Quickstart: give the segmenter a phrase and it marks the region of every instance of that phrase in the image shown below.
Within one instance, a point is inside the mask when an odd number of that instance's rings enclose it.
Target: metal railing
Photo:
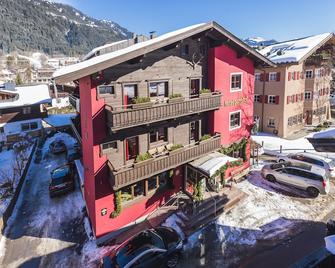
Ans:
[[[108,163],[110,170],[110,180],[113,188],[116,190],[129,185],[163,172],[174,168],[187,163],[196,159],[211,152],[215,151],[219,149],[221,144],[221,137],[218,133],[217,135],[207,140],[203,141],[198,144],[188,146],[171,152],[167,155],[156,157],[158,158],[153,158],[148,161],[144,161],[139,163],[139,165],[135,165],[131,167],[115,171],[111,163]]]
[[[69,101],[71,105],[75,108],[78,113],[80,112],[80,99],[77,97],[73,95],[69,95]]]
[[[170,101],[167,103],[161,103],[157,104],[149,103],[143,104],[142,108],[124,108],[120,110],[106,104],[107,118],[107,122],[112,131],[132,127],[174,118],[197,113],[202,112],[219,109],[221,105],[221,94],[218,92],[211,92],[213,93],[196,98],[192,98],[178,102]]]

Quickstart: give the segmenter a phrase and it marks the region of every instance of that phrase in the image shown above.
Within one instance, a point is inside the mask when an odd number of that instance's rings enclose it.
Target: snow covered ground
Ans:
[[[49,117],[42,119],[50,125],[54,127],[69,126],[71,123],[71,118],[75,117],[77,115],[72,113],[70,114],[51,114],[47,116]]]

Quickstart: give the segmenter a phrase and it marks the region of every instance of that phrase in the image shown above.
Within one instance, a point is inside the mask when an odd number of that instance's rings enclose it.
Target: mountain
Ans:
[[[254,48],[257,48],[271,45],[277,43],[277,41],[273,39],[267,40],[261,37],[251,37],[253,38],[248,38],[243,40],[245,43]]]
[[[5,53],[13,51],[30,51],[35,50],[42,51],[49,54],[60,53],[67,55],[81,55],[86,53],[95,47],[111,42],[129,38],[131,37],[131,32],[112,21],[94,19],[84,14],[80,11],[68,5],[42,0],[0,0],[0,49]]]

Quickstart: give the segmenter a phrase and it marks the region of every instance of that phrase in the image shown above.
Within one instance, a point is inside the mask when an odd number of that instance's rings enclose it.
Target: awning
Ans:
[[[209,177],[213,176],[217,170],[228,162],[232,162],[238,160],[237,158],[230,157],[218,152],[214,152],[207,155],[203,157],[197,159],[189,163],[189,165],[201,171]]]

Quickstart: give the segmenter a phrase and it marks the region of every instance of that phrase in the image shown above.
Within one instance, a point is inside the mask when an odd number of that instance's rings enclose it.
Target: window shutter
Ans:
[[[294,77],[293,75],[294,78],[292,79],[296,80],[296,74],[297,74],[294,70]]]
[[[290,102],[290,96],[287,96],[287,104],[291,103]]]
[[[301,93],[301,99],[303,102],[304,98],[304,93]]]
[[[277,73],[277,80],[275,81],[280,81],[280,74],[282,73],[278,72]]]
[[[276,96],[275,99],[275,104],[279,104],[279,96]]]
[[[296,74],[297,80],[299,80],[300,76],[300,72],[298,71]]]
[[[269,81],[269,73],[265,73],[266,82],[267,81]]]
[[[292,80],[291,79],[291,72],[288,72],[288,81]]]
[[[265,95],[264,98],[264,103],[268,103],[268,95]]]
[[[295,102],[298,102],[298,94],[296,94],[295,97]]]

